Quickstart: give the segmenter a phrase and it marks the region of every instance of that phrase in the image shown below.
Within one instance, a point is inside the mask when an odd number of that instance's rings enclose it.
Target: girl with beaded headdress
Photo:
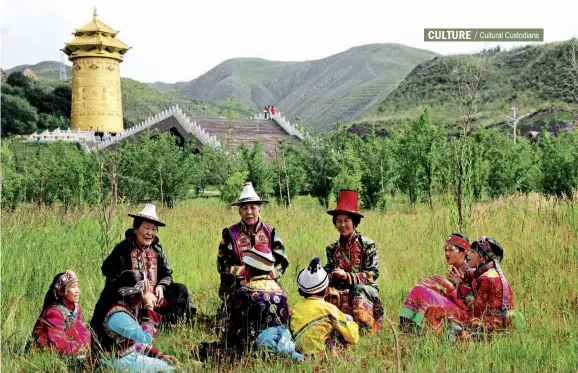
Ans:
[[[39,347],[52,349],[63,355],[80,357],[84,357],[90,347],[90,336],[82,320],[82,310],[79,303],[80,288],[78,278],[74,272],[67,269],[64,273],[60,273],[55,276],[45,296],[42,311],[35,324],[33,332],[34,343]]]
[[[453,233],[446,238],[444,249],[444,254],[446,262],[450,268],[447,277],[440,276],[420,277],[421,284],[413,287],[409,293],[400,312],[400,328],[407,332],[417,332],[426,328],[436,332],[441,332],[444,319],[468,320],[470,316],[450,298],[445,286],[449,288],[457,286],[448,277],[459,271],[465,272],[470,271],[466,258],[470,248],[469,240],[465,235],[458,233]],[[462,282],[459,287],[459,298],[466,302],[473,298],[473,293],[470,285]]]
[[[95,357],[102,364],[109,369],[133,372],[169,372],[176,368],[168,363],[179,364],[173,356],[164,354],[151,345],[154,336],[162,319],[161,315],[153,310],[156,300],[152,287],[141,271],[126,270],[121,273],[119,277],[106,285],[95,307],[94,315],[91,321],[90,325],[95,334],[92,343],[92,350]],[[137,319],[137,309],[139,314]]]
[[[470,284],[474,293],[473,299],[464,301],[459,300],[459,287],[455,287],[450,294],[459,306],[470,313],[471,318],[465,322],[457,323],[454,327],[458,336],[464,339],[471,339],[479,336],[483,336],[486,332],[490,332],[507,329],[517,326],[522,326],[523,316],[515,311],[513,290],[500,265],[504,252],[502,247],[494,238],[482,236],[472,243],[470,253],[468,254],[469,266],[475,270],[451,276],[452,281],[458,285],[462,283]]]

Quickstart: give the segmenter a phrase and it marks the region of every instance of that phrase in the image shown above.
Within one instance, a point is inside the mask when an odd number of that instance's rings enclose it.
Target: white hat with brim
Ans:
[[[243,253],[242,261],[247,265],[264,271],[271,271],[274,269],[275,259],[270,249],[264,246],[258,248],[254,247],[247,251]]]
[[[268,203],[268,200],[263,200],[258,196],[253,187],[251,182],[248,181],[243,184],[243,188],[239,200],[230,206],[238,206],[249,203],[257,204],[261,204]]]
[[[160,221],[156,213],[156,206],[151,202],[147,202],[145,206],[141,212],[134,214],[128,214],[128,216],[135,218],[140,218],[151,222],[157,225],[162,227],[166,226],[166,224]]]
[[[316,257],[311,261],[309,266],[301,271],[298,276],[297,282],[299,287],[304,293],[309,294],[315,294],[319,293],[324,290],[328,287],[329,283],[328,275],[324,268],[320,264],[320,259]]]

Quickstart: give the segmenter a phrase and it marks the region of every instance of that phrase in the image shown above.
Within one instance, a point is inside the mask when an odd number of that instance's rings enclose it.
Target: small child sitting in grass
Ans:
[[[314,258],[308,267],[300,272],[297,280],[299,288],[299,294],[306,298],[292,308],[289,325],[296,345],[304,355],[312,355],[317,354],[323,357],[327,351],[332,355],[337,354],[334,348],[336,341],[344,342],[355,345],[359,339],[358,325],[350,315],[346,315],[333,305],[324,300],[327,294],[329,281],[327,272],[321,267],[319,258]]]

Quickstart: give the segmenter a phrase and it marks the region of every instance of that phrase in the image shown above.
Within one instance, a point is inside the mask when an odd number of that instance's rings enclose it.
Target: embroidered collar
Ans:
[[[257,233],[262,228],[263,224],[260,218],[259,218],[258,222],[255,224],[255,228],[254,233]],[[248,228],[245,223],[241,220],[239,223],[240,225],[241,231],[246,233],[248,232]]]
[[[262,275],[254,276],[252,277],[249,282],[257,281],[262,280],[272,280],[271,276],[268,274],[264,274],[266,275]]]
[[[349,238],[345,238],[344,236],[340,235],[339,242],[340,245],[344,245],[349,246],[356,240],[358,236],[358,233],[355,229]]]
[[[71,312],[75,312],[77,309],[77,305],[78,304],[67,301],[65,298],[61,298],[60,301],[60,302],[65,308]]]
[[[477,278],[478,278],[486,272],[490,270],[495,268],[495,263],[492,261],[488,261],[490,262],[485,263],[481,266],[476,269],[474,273],[474,277]]]

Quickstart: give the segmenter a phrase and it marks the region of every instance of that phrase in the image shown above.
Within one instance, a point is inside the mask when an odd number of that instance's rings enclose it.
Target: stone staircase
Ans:
[[[253,149],[253,141],[258,140],[263,144],[263,151],[267,159],[273,158],[277,150],[279,140],[299,141],[303,140],[303,134],[280,114],[273,116],[273,120],[265,120],[262,114],[250,119],[240,119],[232,122],[230,130],[230,141],[228,136],[229,124],[227,118],[189,118],[178,106],[174,106],[153,116],[115,136],[100,140],[92,132],[82,131],[64,131],[56,130],[52,132],[46,131],[40,134],[35,133],[29,136],[28,141],[41,142],[65,141],[78,143],[86,151],[90,151],[107,148],[112,149],[123,139],[136,140],[149,130],[153,133],[171,131],[182,139],[182,142],[194,141],[199,148],[206,145],[213,147],[224,146],[229,141],[229,152],[236,152],[241,144]]]
[[[263,148],[266,158],[271,159],[275,155],[279,140],[300,141],[298,136],[287,133],[275,120],[255,119],[241,119],[233,121],[231,129],[229,151],[237,151],[239,145],[243,144],[252,150],[254,140],[258,140],[263,144]],[[227,142],[227,138],[228,120],[223,118],[218,119],[202,118],[190,118],[193,120],[210,135],[215,136],[224,147]]]

